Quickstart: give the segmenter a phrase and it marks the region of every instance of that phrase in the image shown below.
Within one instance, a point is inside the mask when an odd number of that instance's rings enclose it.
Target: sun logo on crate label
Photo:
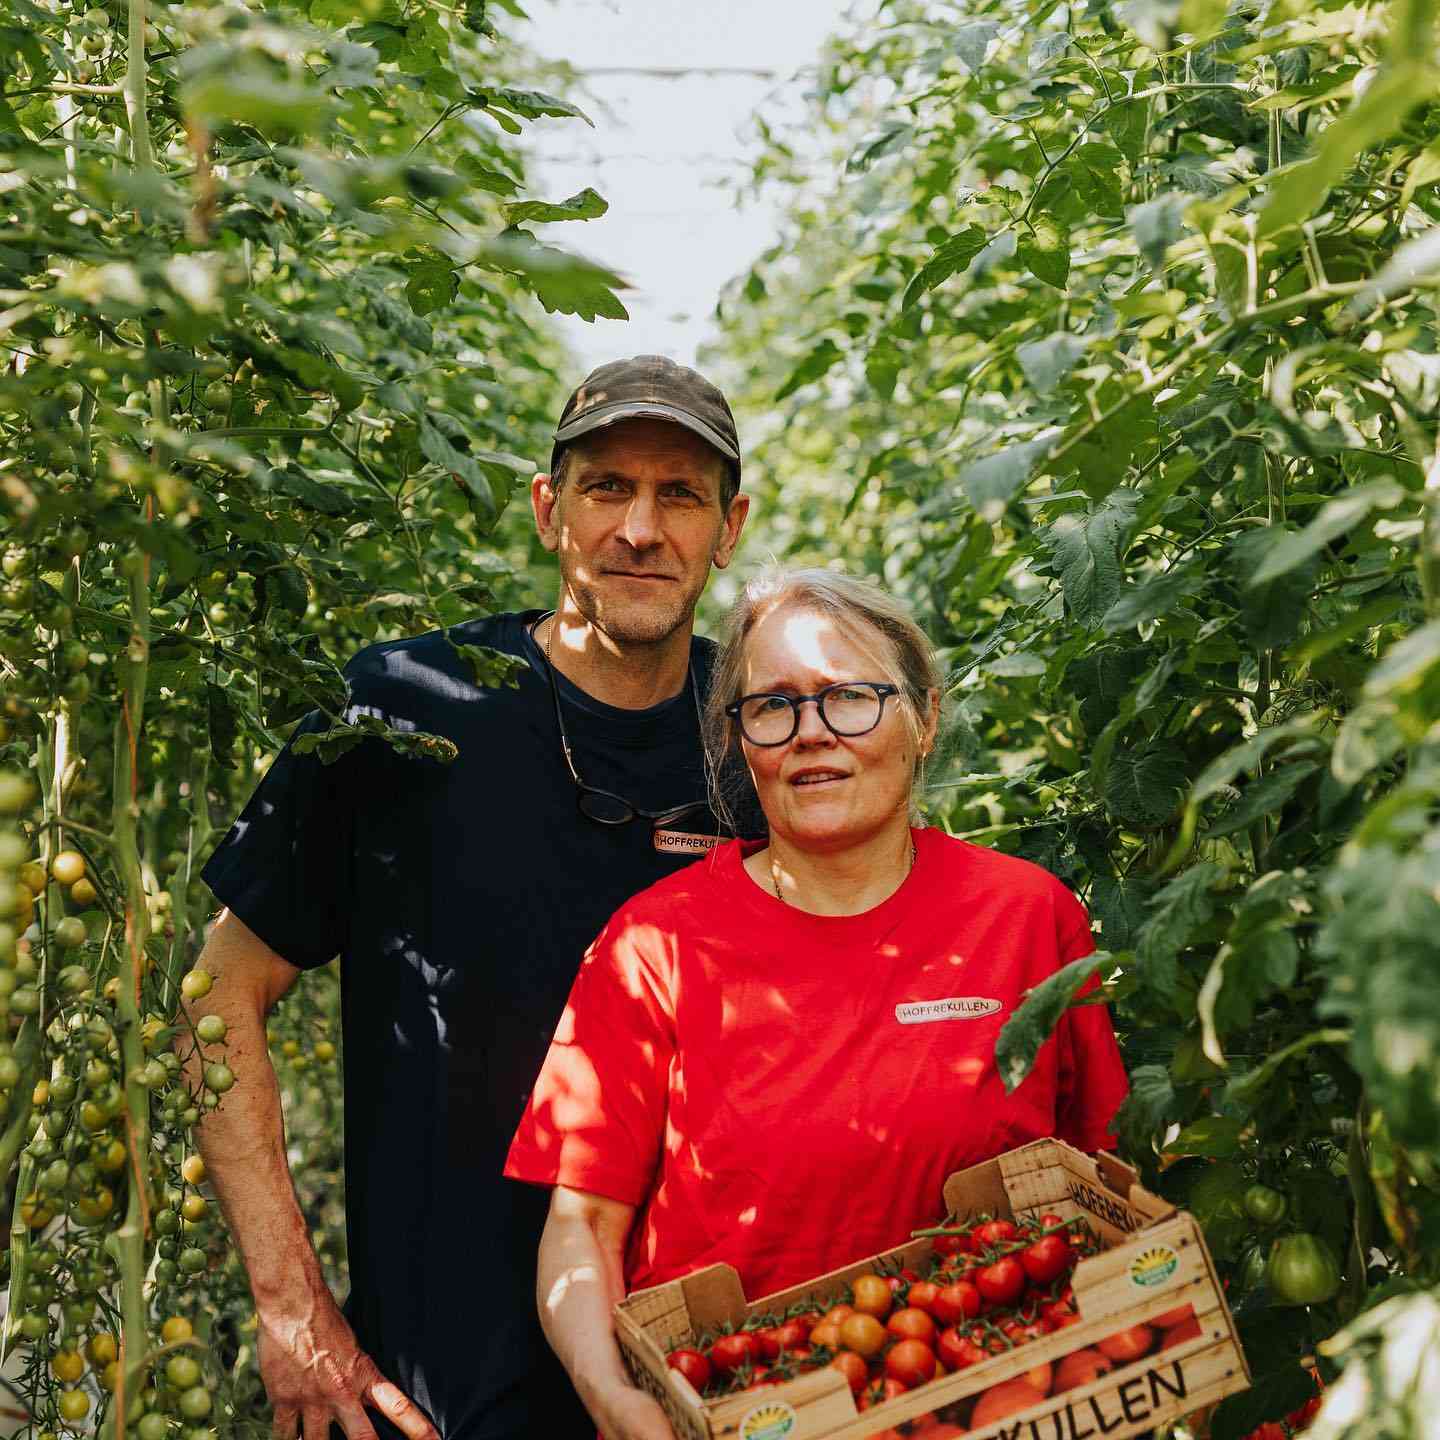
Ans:
[[[1148,1248],[1140,1252],[1130,1263],[1129,1272],[1132,1283],[1139,1288],[1152,1289],[1167,1283],[1178,1270],[1179,1258],[1175,1250],[1167,1246],[1161,1245]]]
[[[787,1440],[794,1430],[798,1419],[796,1411],[786,1402],[770,1401],[751,1410],[741,1420],[738,1431],[739,1440]]]

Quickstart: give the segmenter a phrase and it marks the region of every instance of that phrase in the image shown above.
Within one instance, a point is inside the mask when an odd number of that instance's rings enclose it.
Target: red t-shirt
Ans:
[[[924,829],[915,831],[917,862],[895,895],[861,915],[819,917],[785,905],[753,883],[736,841],[639,894],[614,915],[586,957],[507,1159],[506,1175],[539,1184],[560,1184],[638,1206],[624,1268],[628,1290],[654,1285],[720,1260],[735,1266],[751,1299],[906,1241],[911,1230],[939,1218],[947,1175],[1036,1138],[1056,1135],[1089,1152],[1110,1144],[1108,1126],[1128,1087],[1108,1015],[1099,1004],[1067,1011],[1023,1086],[1007,1097],[993,1063],[996,1036],[1026,990],[1094,948],[1083,907],[1054,876],[1032,864]]]

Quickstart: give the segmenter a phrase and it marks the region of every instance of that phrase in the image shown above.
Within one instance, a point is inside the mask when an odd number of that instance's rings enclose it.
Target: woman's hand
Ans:
[[[604,1440],[675,1440],[674,1432],[661,1406],[648,1394],[628,1384],[595,1396],[596,1420]]]

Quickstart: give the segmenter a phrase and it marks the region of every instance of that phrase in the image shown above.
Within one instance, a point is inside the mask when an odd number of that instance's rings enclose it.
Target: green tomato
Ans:
[[[1287,1209],[1287,1201],[1284,1193],[1257,1182],[1246,1190],[1243,1203],[1247,1214],[1258,1223],[1265,1226],[1277,1225],[1283,1218]]]
[[[202,1420],[210,1414],[212,1406],[211,1396],[203,1386],[197,1385],[184,1391],[180,1397],[178,1407],[182,1416],[187,1420],[196,1421]]]
[[[217,1094],[223,1094],[233,1087],[236,1078],[230,1067],[220,1062],[216,1062],[206,1066],[204,1070],[204,1082],[207,1089]]]
[[[170,1431],[170,1420],[162,1414],[153,1411],[143,1414],[136,1427],[139,1440],[165,1440]]]
[[[221,1043],[226,1037],[228,1028],[223,1018],[215,1014],[207,1014],[199,1019],[196,1024],[196,1034],[201,1042],[207,1044]]]
[[[177,1262],[181,1271],[187,1274],[197,1274],[207,1268],[207,1258],[203,1249],[192,1246],[186,1248],[180,1252]]]
[[[1323,1303],[1334,1297],[1342,1281],[1339,1261],[1328,1244],[1315,1235],[1303,1232],[1279,1238],[1274,1242],[1266,1268],[1266,1281],[1277,1304],[1303,1306]]]
[[[86,938],[86,930],[83,920],[75,916],[69,916],[58,921],[52,933],[53,942],[62,949],[71,949],[82,945]]]
[[[178,1390],[184,1391],[199,1384],[202,1377],[201,1366],[192,1356],[184,1353],[178,1353],[170,1357],[165,1366],[165,1374],[167,1382]]]

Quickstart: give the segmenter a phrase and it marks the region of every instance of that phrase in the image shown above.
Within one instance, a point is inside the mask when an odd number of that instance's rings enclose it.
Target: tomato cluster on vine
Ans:
[[[1079,1260],[1098,1252],[1102,1245],[1082,1221],[1047,1213],[1017,1220],[984,1216],[962,1221],[952,1219],[930,1231],[933,1248],[927,1274],[879,1262],[874,1272],[857,1277],[842,1297],[825,1303],[810,1298],[784,1313],[752,1316],[740,1327],[671,1351],[666,1360],[706,1399],[773,1385],[828,1365],[843,1373],[862,1412],[948,1374],[965,1369],[1080,1322],[1070,1277]],[[1039,1365],[981,1395],[975,1411],[986,1422],[1038,1402],[1052,1392],[1091,1382],[1114,1366],[1147,1354],[1161,1335],[1168,1346],[1201,1333],[1188,1304],[1148,1325],[1132,1326],[1053,1365]]]

